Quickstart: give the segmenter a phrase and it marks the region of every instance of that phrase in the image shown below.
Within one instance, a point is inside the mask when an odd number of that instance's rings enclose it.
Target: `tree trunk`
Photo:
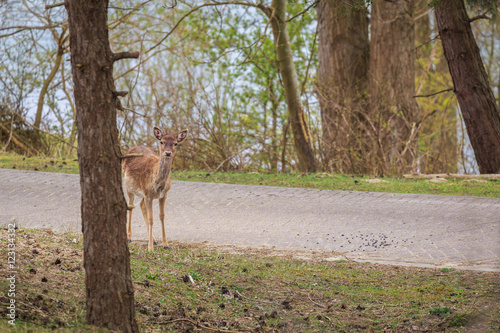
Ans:
[[[413,97],[415,88],[414,78],[415,74],[415,40],[413,18],[414,0],[395,0],[390,2],[381,0],[373,2],[371,16],[370,73],[370,110],[376,113],[372,120],[377,120],[379,139],[383,147],[389,147],[388,151],[380,151],[380,173],[389,171],[400,173],[407,172],[416,160],[416,136],[412,136],[412,130],[418,117],[416,103]],[[402,152],[406,152],[405,157]]]
[[[360,134],[358,122],[359,118],[354,114],[353,109],[359,107],[367,88],[369,57],[368,18],[366,12],[361,10],[355,11],[351,8],[357,0],[350,0],[346,2],[323,0],[318,3],[317,9],[318,19],[318,56],[319,60],[318,71],[318,88],[326,162],[332,170],[332,159],[336,157],[341,164],[348,160],[340,153],[347,150],[353,138],[350,134],[350,129]],[[342,171],[343,167],[339,165],[331,171]],[[343,118],[348,123],[342,123]],[[350,172],[357,172],[351,168]],[[346,110],[347,114],[342,115]]]
[[[435,10],[437,24],[445,55],[453,81],[455,93],[457,97],[469,137],[473,148],[480,173],[500,173],[500,111],[496,104],[494,95],[490,86],[480,53],[471,29],[470,22],[463,0],[442,0]]]
[[[270,17],[273,32],[277,58],[280,72],[283,83],[286,101],[288,107],[290,122],[293,134],[294,144],[298,159],[298,167],[300,171],[307,172],[316,172],[316,162],[312,147],[312,142],[310,133],[303,106],[296,72],[288,33],[286,18],[286,0],[273,0],[270,8],[265,8],[264,11]]]
[[[75,104],[77,113],[78,151],[80,171],[82,228],[84,237],[84,264],[86,280],[86,315],[88,323],[100,327],[127,332],[138,332],[134,311],[134,299],[126,231],[126,203],[122,189],[120,153],[115,109],[117,96],[112,75],[113,65],[113,56],[109,44],[107,24],[107,15],[108,1],[67,0],[65,4],[67,10],[70,35],[71,62],[74,85]]]

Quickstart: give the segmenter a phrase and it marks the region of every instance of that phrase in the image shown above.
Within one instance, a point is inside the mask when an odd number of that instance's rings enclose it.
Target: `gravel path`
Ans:
[[[183,242],[208,242],[220,245],[300,251],[304,253],[323,252],[331,253],[332,260],[340,258],[402,265],[461,268],[488,271],[500,271],[500,198],[337,191],[174,181],[167,200],[166,230],[168,239]],[[15,221],[24,228],[51,228],[62,231],[81,231],[79,175],[0,169],[0,225]],[[133,239],[146,240],[146,229],[139,209],[135,209],[133,223]],[[156,205],[154,231],[156,238],[162,237]]]

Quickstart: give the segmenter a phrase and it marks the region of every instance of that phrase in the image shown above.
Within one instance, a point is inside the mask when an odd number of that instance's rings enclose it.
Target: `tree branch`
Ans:
[[[480,14],[482,15],[478,15],[473,17],[469,19],[470,24],[471,23],[477,20],[482,19],[486,19],[491,21],[493,19],[485,14]]]
[[[113,59],[112,57],[113,62],[123,59],[132,58],[139,58],[140,54],[139,52],[122,52],[118,53],[113,53]]]
[[[253,7],[263,10],[265,14],[269,16],[265,9],[269,9],[261,4],[246,3],[239,1],[226,1],[224,2],[206,3],[193,8],[189,12],[182,16],[179,20],[174,26],[160,41],[145,52],[145,53],[149,53],[149,52],[157,47],[165,41],[177,28],[182,22],[185,19],[191,14],[196,11],[204,7],[224,5],[241,5]]]
[[[431,94],[425,95],[416,95],[412,97],[415,98],[430,97],[444,92],[453,91],[454,91],[454,88],[447,88],[449,89],[445,89]]]
[[[1,27],[0,30],[20,29],[25,30],[29,30],[33,29],[36,30],[48,29],[52,28],[59,27],[59,25],[47,25],[45,26],[17,26]]]
[[[45,6],[45,10],[48,10],[56,7],[63,6],[64,6],[65,3],[63,2],[59,3],[56,3],[51,5],[47,5]]]
[[[114,91],[111,93],[117,97],[125,97],[128,93],[128,91]]]
[[[311,8],[316,6],[320,0],[315,0],[314,2],[305,9],[292,17],[291,18],[287,20],[287,22],[291,22],[291,21],[299,16],[300,16],[307,12]]]

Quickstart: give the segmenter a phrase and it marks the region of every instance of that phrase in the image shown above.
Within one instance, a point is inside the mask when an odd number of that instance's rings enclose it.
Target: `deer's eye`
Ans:
[[[178,144],[179,143],[174,143],[174,146],[177,146]]]
[[[163,145],[166,143],[164,141],[160,141],[160,144]]]

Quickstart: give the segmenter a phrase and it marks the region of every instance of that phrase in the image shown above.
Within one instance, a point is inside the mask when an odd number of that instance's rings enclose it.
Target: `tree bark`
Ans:
[[[84,263],[86,282],[86,315],[88,323],[100,327],[127,332],[138,332],[134,311],[134,299],[126,231],[126,202],[122,190],[121,167],[116,114],[116,104],[117,96],[112,75],[113,65],[113,56],[109,44],[107,22],[108,0],[93,1],[79,0],[69,0],[64,3],[67,9],[70,35],[71,63],[74,85],[75,104],[77,113],[78,153],[80,170],[82,227],[84,238]]]
[[[332,159],[345,160],[339,150],[344,151],[349,150],[350,142],[354,139],[348,129],[352,129],[360,135],[358,123],[359,119],[353,113],[353,108],[359,107],[366,93],[368,77],[369,54],[368,21],[367,13],[361,10],[354,11],[351,7],[355,5],[356,0],[349,0],[344,3],[339,1],[322,0],[317,4],[318,24],[318,57],[319,61],[318,70],[318,88],[326,162],[331,170]],[[345,109],[348,113],[344,118],[348,123],[342,123],[342,114]],[[342,169],[333,171],[340,171],[345,168],[340,165],[333,169]],[[358,172],[351,167],[351,172]],[[342,164],[346,162],[338,161]]]
[[[415,88],[415,56],[414,47],[415,39],[413,18],[414,6],[414,0],[395,0],[390,2],[381,0],[372,2],[370,64],[370,109],[375,111],[382,145],[390,148],[385,152],[381,152],[379,172],[391,171],[397,173],[407,172],[416,160],[416,136],[412,136],[412,128],[415,124],[417,117],[417,106],[413,97]],[[402,156],[403,152],[407,152],[406,156]]]
[[[454,90],[457,97],[469,137],[473,148],[480,173],[500,173],[500,111],[496,104],[494,95],[489,83],[487,75],[481,57],[480,52],[473,35],[470,23],[463,0],[442,0],[435,9],[437,24],[445,55],[454,86]]]
[[[316,172],[316,162],[312,147],[312,141],[301,98],[301,96],[289,38],[286,19],[286,0],[272,0],[271,7],[262,9],[270,18],[273,32],[277,58],[280,72],[283,83],[286,101],[289,113],[289,117],[293,135],[294,145],[298,159],[298,167],[300,171],[307,172]]]

